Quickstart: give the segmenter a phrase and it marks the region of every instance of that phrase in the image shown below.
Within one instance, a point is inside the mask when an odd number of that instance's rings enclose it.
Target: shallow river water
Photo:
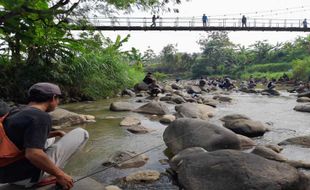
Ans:
[[[87,103],[83,103],[67,104],[60,107],[79,113],[94,115],[97,122],[81,126],[89,131],[90,135],[90,140],[84,149],[69,162],[65,169],[70,174],[76,176],[82,176],[98,170],[102,169],[101,164],[111,155],[115,152],[121,150],[127,150],[139,153],[158,145],[163,144],[162,134],[166,127],[157,120],[151,120],[149,115],[145,115],[131,112],[109,112],[109,106],[111,102],[120,101],[124,101],[135,102],[138,98],[131,98],[129,99],[124,98],[120,99],[111,99]],[[257,95],[238,93],[233,93],[229,96],[233,98],[233,103],[221,103],[216,109],[217,111],[215,117],[211,119],[211,122],[221,125],[219,118],[225,115],[234,113],[245,114],[254,120],[258,120],[269,125],[271,131],[266,133],[263,137],[254,139],[259,144],[276,144],[288,138],[297,136],[310,135],[310,113],[295,112],[293,109],[297,104],[295,95],[282,92],[280,97],[272,97]],[[132,172],[147,169],[153,169],[162,172],[169,166],[163,165],[158,161],[167,157],[162,153],[166,145],[160,146],[162,147],[145,154],[150,158],[145,166],[138,168],[121,170],[113,168],[92,176],[97,180],[105,184],[112,184],[116,178],[121,178]],[[147,134],[136,135],[130,133],[119,125],[121,118],[128,115],[133,115],[137,117],[141,120],[143,126],[153,130],[153,131]],[[290,159],[298,160],[302,160],[310,162],[310,149],[291,147],[287,146],[281,153]],[[124,188],[127,189],[179,189],[174,186],[164,177],[160,182],[152,185],[140,187],[138,186]],[[174,112],[174,105],[168,103],[170,111]],[[136,103],[137,107],[144,104]]]

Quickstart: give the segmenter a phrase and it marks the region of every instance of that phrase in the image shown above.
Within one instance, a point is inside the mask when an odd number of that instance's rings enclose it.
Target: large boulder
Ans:
[[[164,115],[160,120],[161,123],[168,124],[174,121],[176,118],[174,115]]]
[[[239,137],[241,148],[241,150],[245,150],[253,148],[255,146],[256,146],[255,140],[254,142],[252,139],[251,139],[245,136],[237,134],[238,139]]]
[[[171,83],[171,88],[177,90],[179,90],[183,88],[179,85],[175,83],[173,83],[172,85]]]
[[[200,190],[204,189],[217,190],[261,190],[265,189],[272,190],[306,190],[303,183],[302,176],[295,168],[287,164],[265,159],[265,158],[249,153],[232,150],[219,150],[212,152],[204,152],[188,154],[181,159],[179,158],[177,163],[172,164],[178,166],[176,170],[179,184],[185,189],[192,190]]]
[[[218,100],[220,102],[231,102],[232,100],[232,98],[227,96],[217,95],[213,97],[213,99]]]
[[[204,99],[202,100],[203,104],[214,107],[218,107],[216,106],[220,103],[218,101],[210,98],[206,98],[208,99]]]
[[[300,105],[295,106],[294,110],[296,111],[303,112],[310,112],[310,103],[306,104]]]
[[[212,124],[203,120],[197,119],[182,118],[174,121],[166,128],[163,134],[163,138],[167,146],[173,154],[177,154],[181,150],[192,147],[201,147],[208,151],[214,151],[220,149],[240,149],[240,142],[236,134],[229,130],[223,127]]]
[[[86,123],[91,122],[95,122],[95,117],[90,115],[76,114],[78,113],[71,112],[67,110],[60,108],[56,108],[54,111],[49,113],[52,119],[53,126],[54,125],[62,127],[66,127],[74,125]]]
[[[135,105],[131,103],[127,102],[114,102],[110,104],[110,110],[113,111],[130,111],[134,109],[135,109]]]
[[[195,118],[199,119],[208,120],[209,118],[214,116],[215,110],[213,107],[206,105],[194,103],[185,103],[175,107],[175,109],[177,112],[177,117],[191,118]]]
[[[142,106],[135,110],[135,112],[141,113],[152,114],[161,115],[165,115],[169,113],[169,111],[167,105],[165,103],[161,102],[152,101],[152,102],[146,104]]]
[[[301,97],[309,97],[310,99],[310,91],[308,91],[306,92],[300,93],[296,96]]]
[[[224,123],[224,127],[228,128],[229,129],[238,134],[240,134],[249,137],[255,137],[264,135],[265,132],[269,130],[259,121],[255,121],[246,119],[237,119],[235,120],[231,120]]]

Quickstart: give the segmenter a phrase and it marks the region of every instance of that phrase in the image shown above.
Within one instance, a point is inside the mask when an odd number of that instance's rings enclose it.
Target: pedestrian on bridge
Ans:
[[[303,22],[303,28],[307,28],[307,19],[305,18]]]
[[[203,23],[203,27],[206,27],[207,25],[208,17],[204,14],[203,13],[202,19]]]
[[[247,19],[244,14],[242,17],[242,27],[247,27]]]
[[[152,23],[151,27],[156,27],[156,19],[160,18],[159,17],[158,15],[157,18],[154,14],[152,18]]]

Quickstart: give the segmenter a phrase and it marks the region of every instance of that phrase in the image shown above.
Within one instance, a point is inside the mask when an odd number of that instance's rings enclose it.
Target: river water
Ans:
[[[149,115],[145,115],[131,112],[109,112],[109,106],[111,102],[122,101],[134,102],[141,98],[118,99],[109,99],[95,102],[67,104],[60,107],[79,113],[94,115],[97,122],[81,126],[89,131],[90,135],[90,140],[84,149],[69,162],[65,169],[69,173],[74,176],[82,176],[104,168],[100,165],[117,151],[134,151],[139,153],[158,145],[163,144],[162,134],[166,127],[155,119],[152,120]],[[259,144],[276,144],[290,137],[301,136],[310,134],[310,113],[295,112],[293,109],[297,104],[295,95],[282,92],[280,97],[271,97],[259,95],[237,93],[233,93],[229,96],[233,98],[233,103],[221,103],[216,109],[215,117],[209,121],[221,125],[219,119],[225,115],[234,113],[245,114],[254,120],[258,120],[269,125],[271,131],[266,133],[263,137],[253,139]],[[165,145],[161,146],[162,147],[145,154],[150,158],[146,165],[140,168],[128,169],[118,169],[112,168],[93,176],[97,180],[105,184],[115,183],[115,179],[123,177],[132,172],[147,169],[153,169],[161,172],[165,171],[168,166],[160,163],[158,160],[167,159],[163,152]],[[132,134],[118,125],[123,117],[130,115],[138,117],[141,121],[142,125],[152,130],[151,133],[138,135]],[[291,147],[287,146],[281,153],[290,159],[307,161],[310,162],[310,153],[309,149]],[[123,189],[179,189],[172,185],[168,178],[164,177],[158,182],[151,185],[128,187]],[[172,113],[174,113],[174,105],[168,104]],[[144,104],[134,103],[137,107]]]

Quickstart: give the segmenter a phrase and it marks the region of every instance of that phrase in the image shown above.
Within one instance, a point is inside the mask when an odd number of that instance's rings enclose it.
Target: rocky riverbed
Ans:
[[[307,111],[309,102],[307,98],[303,98],[297,102],[297,94],[290,94],[281,90],[279,96],[257,94],[234,91],[230,92],[217,90],[206,92],[203,88],[200,92],[196,86],[190,88],[197,91],[198,96],[192,97],[187,92],[186,87],[175,90],[170,89],[156,98],[151,98],[142,92],[133,97],[125,97],[85,103],[66,104],[60,107],[83,115],[79,120],[82,124],[68,127],[69,124],[78,124],[70,120],[65,120],[65,129],[69,130],[77,126],[81,126],[89,131],[90,139],[85,148],[68,163],[65,170],[74,176],[82,176],[109,167],[112,167],[91,177],[105,186],[114,185],[106,189],[179,189],[179,187],[190,190],[207,189],[218,190],[251,189],[290,190],[309,190],[310,146],[310,115]],[[120,162],[154,147],[156,148],[124,163]],[[303,107],[302,111],[298,111],[299,107]],[[56,122],[61,128],[61,123]],[[169,151],[164,150],[169,146]]]

